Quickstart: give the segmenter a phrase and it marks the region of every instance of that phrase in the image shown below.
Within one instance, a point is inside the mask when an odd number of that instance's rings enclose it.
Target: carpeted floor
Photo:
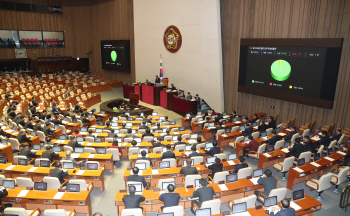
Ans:
[[[104,216],[111,216],[117,215],[114,201],[117,191],[121,189],[125,189],[123,177],[124,170],[130,165],[128,160],[124,159],[119,162],[113,174],[109,172],[104,172],[105,184],[105,190],[103,194],[100,190],[93,190],[91,195],[93,212],[100,212]],[[322,209],[313,215],[320,216],[324,215],[326,216],[331,215],[344,216],[349,214],[342,211],[339,206],[340,193],[337,194],[333,192],[334,186],[333,186],[322,194],[323,201],[322,202]],[[176,120],[181,126],[181,116],[169,110],[156,106],[154,106],[140,102],[140,103],[152,108],[157,112],[162,115],[168,116],[172,120]],[[101,92],[102,101],[106,101],[123,97],[122,88],[115,88],[110,91],[105,92]],[[294,186],[294,190],[304,189],[306,194],[310,194],[313,198],[317,197],[317,193],[307,188],[303,182]],[[281,180],[283,174],[276,172],[275,168],[270,168],[272,171],[274,176],[279,179],[278,182],[278,187],[285,187],[287,182]],[[247,163],[254,169],[256,169],[258,161],[253,159],[247,159]],[[339,191],[341,192],[343,188],[347,186],[348,181],[347,181],[339,186]],[[230,210],[226,204],[222,204],[222,212]],[[229,147],[224,149],[226,153],[231,153],[235,151]],[[88,109],[95,108],[99,111],[99,104],[96,104]],[[292,191],[288,190],[287,196],[288,198],[292,196]],[[186,210],[185,213],[190,216],[193,215],[190,210]],[[147,216],[155,216],[157,213],[147,213]],[[288,179],[288,174],[286,176]]]

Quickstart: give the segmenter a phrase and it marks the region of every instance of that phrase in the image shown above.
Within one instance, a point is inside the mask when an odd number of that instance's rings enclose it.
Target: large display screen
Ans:
[[[278,99],[326,108],[332,108],[336,86],[341,53],[342,39],[242,39],[240,50],[239,87],[237,91]]]
[[[117,71],[126,72],[131,72],[130,63],[130,41],[128,40],[110,40],[108,41],[101,41],[101,49],[102,69],[104,69]]]

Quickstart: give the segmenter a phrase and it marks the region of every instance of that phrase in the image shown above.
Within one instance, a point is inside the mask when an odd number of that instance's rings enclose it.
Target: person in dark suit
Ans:
[[[71,110],[69,109],[71,108],[67,108],[66,112],[63,113],[64,118],[65,117],[69,116]]]
[[[156,75],[155,83],[158,84],[160,84],[160,77],[159,79],[158,75]]]
[[[17,118],[17,121],[14,122],[18,125],[22,125],[24,128],[25,125],[24,116],[20,116],[18,120]]]
[[[295,143],[292,148],[291,146],[288,147],[290,152],[294,154],[293,155],[296,159],[299,158],[300,154],[304,152],[304,145],[301,144],[300,139],[301,138],[297,138],[295,139]]]
[[[253,128],[249,122],[247,125],[246,123],[246,129],[243,131],[241,132],[246,136],[250,136],[253,132]]]
[[[318,147],[321,145],[324,145],[324,148],[328,148],[328,147],[331,142],[331,140],[327,132],[328,131],[322,131],[323,138],[322,136],[321,139],[320,139]]]
[[[171,84],[171,88],[170,88],[172,91],[177,90],[175,86],[173,85],[175,84]]]
[[[226,127],[222,127],[222,122],[218,122],[218,124],[219,126],[214,129],[215,133],[216,134],[218,130],[226,129],[224,128]]]
[[[192,153],[189,154],[188,157],[189,158],[197,156],[203,156],[203,154],[199,152],[197,152],[196,146],[192,146],[191,149]]]
[[[191,203],[191,210],[194,215],[195,213],[193,210],[194,203],[195,204],[199,207],[197,208],[201,208],[202,203],[206,201],[213,200],[214,190],[212,187],[207,187],[207,180],[205,179],[200,179],[199,181],[200,185],[199,188],[194,191],[192,197],[195,198],[199,198],[199,200],[192,200]]]
[[[217,113],[215,118],[215,122],[220,123],[220,120],[224,118],[223,117],[220,113]]]
[[[69,146],[73,148],[73,151],[75,147],[79,147],[82,145],[78,144],[78,142],[76,140],[76,136],[72,135],[71,137],[71,141],[68,142],[67,146]]]
[[[257,121],[259,119],[256,113],[255,112],[254,117],[251,121],[253,123]]]
[[[17,138],[18,142],[21,144],[25,143],[30,142],[30,140],[26,135],[26,131],[25,129],[21,129],[19,133],[16,138]]]
[[[310,151],[311,153],[315,153],[317,152],[313,143],[310,139],[309,136],[304,136],[304,141],[303,139],[305,152]]]
[[[19,120],[22,115],[22,113],[18,113],[13,119],[14,120],[12,121],[18,123],[15,121]]]
[[[272,131],[273,136],[268,140],[270,146],[272,146],[273,144],[273,147],[276,143],[276,142],[280,140],[280,137],[276,135],[276,131],[274,131],[276,130]]]
[[[138,160],[146,160],[150,162],[150,166],[152,166],[152,160],[148,157],[146,157],[147,153],[144,149],[142,152],[141,150],[141,157],[138,158]]]
[[[35,132],[38,131],[42,131],[43,130],[40,124],[40,120],[37,120],[35,121],[36,123],[33,128],[33,129]]]
[[[248,167],[248,164],[244,163],[245,160],[243,156],[239,156],[239,164],[236,166],[234,171],[232,172],[234,173],[238,173],[239,169],[245,168]]]
[[[139,127],[139,129],[146,129],[147,128],[146,123],[144,120]]]
[[[195,98],[197,102],[197,107],[199,108],[201,104],[201,99],[197,93],[195,97]]]
[[[5,208],[12,207],[12,204],[3,204],[1,199],[6,196],[8,195],[8,193],[7,189],[6,189],[2,187],[0,190],[0,207],[2,204]],[[0,208],[0,212],[3,212],[4,210],[1,206]]]
[[[139,176],[138,174],[139,172],[139,168],[137,167],[135,167],[132,169],[133,175],[129,175],[127,181],[133,181],[142,183],[144,188],[148,187],[147,186],[147,182],[146,182],[144,177],[143,176]]]
[[[55,115],[61,112],[59,110],[56,106],[56,104],[53,104],[52,109],[52,113]]]
[[[29,149],[29,145],[27,144],[22,144],[21,147],[20,151],[20,155],[26,156],[28,161],[29,161],[33,158],[31,157],[35,157],[37,155]],[[32,164],[34,164],[34,161],[32,161]]]
[[[180,198],[180,197],[179,193],[174,193],[175,187],[173,184],[169,184],[167,187],[167,191],[159,196],[159,200],[163,202],[164,204],[164,206],[160,207],[162,211],[165,207],[167,207],[178,206]]]
[[[271,170],[267,169],[263,172],[265,173],[258,179],[257,183],[264,186],[264,191],[262,193],[266,196],[268,197],[270,193],[270,191],[277,188],[276,181],[275,177],[272,176],[272,174]],[[260,191],[255,190],[254,193],[258,198]]]
[[[132,185],[132,186],[129,187],[129,195],[124,195],[124,197],[122,199],[125,205],[125,209],[132,208],[141,208],[143,211],[143,208],[139,206],[141,202],[145,201],[145,197],[141,195],[135,195],[136,189],[136,187]]]
[[[293,135],[296,135],[294,134],[298,133],[295,126],[294,126],[291,128],[291,132],[283,139],[286,141],[290,141],[292,139]]]
[[[45,136],[49,136],[50,135],[55,134],[54,129],[50,123],[51,122],[46,122],[46,124],[43,129],[43,133],[44,131]]]
[[[182,141],[182,136],[180,135],[178,136],[177,137],[177,142],[174,143],[174,147],[178,145],[187,145],[185,144],[187,143]]]
[[[25,124],[24,128],[27,129],[27,128],[31,129],[35,128],[34,127],[32,123],[31,124],[32,118],[29,118],[27,122]]]
[[[191,92],[188,92],[186,98],[187,100],[191,100],[192,98],[191,94],[189,93]]]
[[[340,166],[347,166],[348,164],[349,162],[350,164],[350,148],[346,148],[344,147],[343,149],[345,154],[346,153],[347,154],[346,158],[341,164],[340,162]]]
[[[265,132],[268,126],[264,123],[262,122],[264,121],[260,121],[258,128],[258,131],[261,133]]]
[[[59,116],[57,115],[55,115],[55,119],[52,120],[52,121],[55,125],[62,124],[62,122],[63,121],[59,120]]]
[[[208,150],[210,151],[206,151],[206,153],[212,155],[210,156],[215,156],[213,155],[217,154],[221,153],[221,148],[219,147],[217,147],[217,141],[213,141],[213,147]]]
[[[341,131],[342,131],[339,127],[336,131],[336,135],[334,136],[330,136],[330,138],[333,142],[333,140],[337,140],[337,142],[338,142],[342,135]]]
[[[163,147],[163,144],[161,143],[162,139],[162,137],[157,137],[157,139],[156,140],[152,140],[151,142],[153,146],[153,148],[158,147]]]
[[[187,166],[182,167],[180,171],[180,174],[184,174],[185,178],[188,175],[193,175],[198,174],[198,172],[196,168],[197,167],[192,167],[191,165],[192,161],[191,159],[187,159],[186,162],[186,164]]]
[[[63,187],[66,183],[63,185],[62,184],[65,182],[63,178],[64,177],[69,175],[68,172],[69,171],[63,171],[62,168],[61,170],[62,166],[60,162],[56,162],[55,164],[55,168],[54,169],[50,169],[50,173],[49,171],[50,177],[54,177],[58,178],[60,182],[62,186]]]
[[[148,127],[146,130],[146,133],[143,134],[142,137],[149,136],[155,137],[154,136],[154,134],[150,132],[150,130]]]
[[[8,116],[12,118],[13,120],[16,116],[16,114],[14,110],[12,108],[11,110],[8,114]]]
[[[232,113],[231,119],[232,118],[233,119],[238,117],[237,112],[234,110]]]
[[[212,170],[212,173],[208,175],[212,180],[214,177],[215,173],[223,171],[223,163],[222,165],[221,160],[220,158],[216,158],[215,161],[215,163],[208,166],[207,168]]]
[[[275,121],[273,116],[270,116],[270,120],[267,126],[269,128],[277,129],[276,128],[276,121]]]
[[[79,105],[79,101],[76,101],[76,103],[74,107],[74,111],[80,111],[81,109],[81,107]]]
[[[60,155],[54,152],[53,153],[53,149],[52,146],[47,146],[46,149],[47,150],[42,153],[42,158],[45,158],[49,159],[52,164],[54,158],[56,157],[60,157],[58,156]]]
[[[40,104],[33,99],[32,102],[33,106],[35,106],[35,107],[39,105]]]
[[[46,110],[42,110],[44,111],[39,115],[39,119],[44,120],[46,119],[46,114],[47,116]]]
[[[246,125],[251,124],[251,121],[249,121],[248,117],[244,117],[246,118],[242,119],[244,127],[245,126],[248,126]]]
[[[162,154],[161,159],[161,160],[169,158],[175,158],[175,152],[174,154],[171,150],[171,145],[167,144],[169,145],[166,145],[166,147],[167,151]]]
[[[295,213],[295,209],[293,208],[289,208],[290,204],[290,203],[289,199],[285,198],[281,201],[281,205],[282,207],[280,211],[279,210],[276,214],[273,212],[280,209],[276,207],[272,207],[270,212],[270,216],[293,216],[297,215]]]
[[[180,98],[185,98],[185,95],[183,91],[180,91],[180,94],[177,96]]]
[[[139,135],[133,134],[132,133],[132,129],[130,128],[128,128],[127,132],[124,137],[125,138],[137,138],[138,136]]]

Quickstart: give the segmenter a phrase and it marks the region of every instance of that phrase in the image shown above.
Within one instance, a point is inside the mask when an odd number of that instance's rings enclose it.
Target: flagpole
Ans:
[[[163,83],[163,76],[162,63],[162,57],[160,53],[160,75],[161,83]]]

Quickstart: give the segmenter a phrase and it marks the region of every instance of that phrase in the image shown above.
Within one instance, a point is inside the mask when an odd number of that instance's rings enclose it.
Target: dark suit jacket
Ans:
[[[30,151],[32,150],[28,149],[20,149],[20,155],[23,155],[27,157],[28,161],[32,159],[31,158],[36,156],[36,154]]]
[[[235,167],[235,171],[234,169],[233,173],[238,173],[239,169],[245,168],[248,167],[248,164],[239,164]]]
[[[267,127],[270,128],[276,129],[276,121],[274,120],[270,120]]]
[[[259,125],[258,128],[259,132],[265,132],[268,126],[265,124],[261,124],[263,125]]]
[[[25,127],[26,130],[28,128],[33,129],[34,126],[33,125],[30,121],[27,121],[24,127]]]
[[[51,128],[47,126],[44,126],[43,131],[45,135],[46,136],[50,135],[54,133],[55,132],[51,131]]]
[[[18,119],[16,122],[17,126],[18,125],[26,126],[24,125],[26,124],[23,119]]]
[[[42,131],[42,129],[41,125],[37,123],[37,124],[34,125],[33,129],[35,132],[39,130],[40,131]]]
[[[62,124],[62,121],[61,121],[57,119],[53,119],[52,122],[55,124]]]
[[[152,166],[152,160],[148,157],[140,157],[137,159],[142,160],[148,160],[149,161],[151,166]]]
[[[174,147],[177,145],[186,145],[186,143],[181,141],[177,141],[179,142],[175,142]]]
[[[41,113],[39,119],[44,120],[45,120],[46,116],[44,113]]]
[[[170,88],[172,89],[170,90],[176,90],[176,87],[174,86]]]
[[[69,141],[67,145],[68,146],[72,147],[74,149],[76,147],[80,147],[81,145],[77,143],[79,142],[76,141]]]
[[[249,127],[245,129],[242,133],[247,136],[250,136],[253,132],[253,128],[251,127]]]
[[[303,153],[304,149],[304,145],[302,144],[295,144],[294,143],[293,148],[292,147],[289,151],[293,153],[293,155],[295,158],[299,158],[300,154]]]
[[[140,182],[143,184],[144,188],[147,186],[147,182],[145,180],[143,176],[134,175],[130,175],[129,174],[128,179],[127,181],[131,181]]]
[[[320,145],[324,145],[324,147],[327,147],[327,149],[331,141],[328,135],[327,135],[323,137],[321,137],[319,144]]]
[[[276,135],[277,136],[273,136],[268,142],[269,142],[269,145],[275,145],[278,140],[279,142],[280,138],[280,137]]]
[[[275,212],[271,212],[270,215],[271,216],[295,216],[295,210],[292,208],[285,208],[287,209],[282,209],[278,212],[275,214],[273,213]]]
[[[222,163],[216,164],[218,163],[215,163],[213,164],[209,166],[208,165],[208,169],[211,169],[212,171],[211,177],[213,178],[215,174],[215,173],[223,171],[223,165]]]
[[[287,135],[284,139],[287,140],[291,140],[293,135],[297,133],[297,131],[293,131]]]
[[[8,191],[5,189],[1,191],[0,192],[0,205],[2,205],[2,203],[1,198],[2,198],[8,195]]]
[[[146,129],[148,127],[145,125],[141,125],[140,124],[139,129]]]
[[[264,189],[263,194],[267,196],[269,196],[271,190],[276,189],[276,181],[275,177],[271,176],[271,177],[264,178],[260,177],[257,182],[259,184],[264,185]]]
[[[47,150],[42,153],[42,158],[46,158],[50,160],[51,164],[53,161],[54,157],[59,157],[59,155],[57,153],[49,151],[50,150]]]
[[[180,174],[184,174],[185,176],[189,175],[193,175],[198,174],[198,172],[196,168],[197,167],[182,167],[180,171]]]
[[[169,158],[175,158],[175,153],[174,153],[170,151],[167,151],[163,153],[161,157],[161,160]]]
[[[311,140],[307,141],[309,142],[304,143],[305,152],[310,151],[312,153],[316,153],[317,151],[316,152],[315,147]]]
[[[253,118],[255,119],[251,120],[252,123],[256,122],[258,119],[259,118]]]
[[[160,143],[162,142],[157,142],[153,140],[151,143],[152,143],[153,147],[160,147],[164,145]]]
[[[8,114],[8,116],[11,116],[9,117],[15,118],[16,117],[16,113],[14,111],[10,111]]]
[[[193,153],[189,154],[188,158],[194,157],[197,156],[203,156],[203,154],[198,152],[191,152]]]
[[[154,138],[154,134],[152,133],[145,133],[145,135],[144,133],[142,137],[149,136],[153,136]]]
[[[13,121],[15,122],[20,119],[20,115],[19,117],[18,115],[14,117]]]
[[[210,156],[214,156],[216,154],[220,154],[221,152],[221,148],[216,146],[216,147],[209,148],[211,149],[208,151],[206,151],[206,153],[212,155]]]
[[[159,77],[155,79],[155,83],[160,83],[160,78]]]
[[[159,200],[163,202],[164,203],[164,207],[167,207],[178,206],[180,198],[180,195],[177,193],[164,193],[159,196]]]
[[[197,207],[201,208],[202,203],[206,201],[212,200],[213,198],[214,193],[215,193],[212,187],[201,187],[203,188],[199,188],[194,191],[192,196],[194,197],[192,198],[199,198],[199,206]]]
[[[140,203],[144,201],[145,201],[145,197],[141,195],[124,195],[123,199],[122,199],[125,205],[125,207],[126,209],[131,208],[140,208]]]
[[[31,141],[30,140],[26,135],[25,133],[19,133],[17,137],[18,140],[20,144],[27,142]]]
[[[64,182],[64,181],[63,177],[68,176],[68,172],[66,172],[60,169],[56,168],[54,169],[50,169],[50,177],[57,177],[62,185]]]
[[[332,140],[337,140],[338,142],[341,137],[343,135],[340,133],[338,134],[337,134],[334,136],[333,136]]]

